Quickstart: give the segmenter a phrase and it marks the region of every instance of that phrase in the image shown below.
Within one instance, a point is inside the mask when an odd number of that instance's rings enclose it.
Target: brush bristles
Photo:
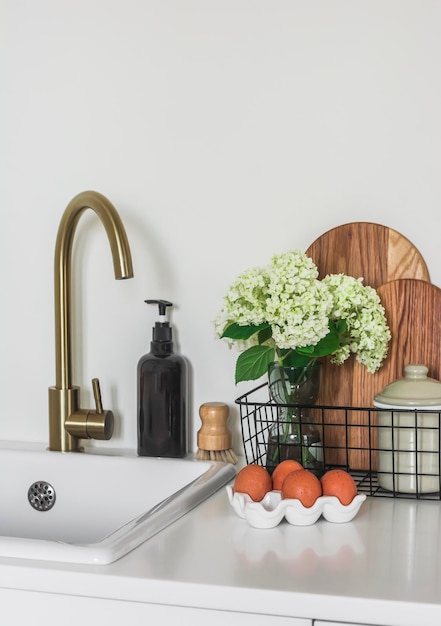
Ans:
[[[206,450],[199,448],[196,454],[196,459],[203,461],[218,461],[227,462],[233,464],[237,464],[237,459],[236,455],[232,449],[218,450]]]

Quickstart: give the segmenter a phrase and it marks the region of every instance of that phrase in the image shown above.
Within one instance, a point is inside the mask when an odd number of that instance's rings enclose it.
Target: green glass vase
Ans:
[[[316,401],[318,396],[320,383],[320,363],[316,361],[309,365],[301,367],[285,367],[275,363],[269,364],[268,377],[269,392],[271,400],[277,405],[276,414],[276,419],[269,429],[266,464],[268,470],[271,474],[277,464],[286,459],[293,459],[301,463],[304,468],[313,471],[318,477],[324,473],[323,446],[319,430],[312,422],[309,415],[308,407],[313,405]]]

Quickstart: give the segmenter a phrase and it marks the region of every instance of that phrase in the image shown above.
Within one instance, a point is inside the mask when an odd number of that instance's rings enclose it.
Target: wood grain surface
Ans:
[[[381,392],[387,384],[404,376],[404,367],[408,364],[417,364],[426,365],[429,369],[428,377],[441,380],[441,289],[425,281],[413,279],[396,279],[376,288],[385,309],[392,336],[387,357],[381,369],[374,374],[369,374],[365,368],[356,363],[353,371],[352,406],[370,406],[366,403],[371,397],[371,405],[375,395]],[[368,454],[364,452],[353,452],[351,460],[352,469],[357,469],[357,465],[366,469],[368,462]],[[360,429],[357,433],[357,444],[364,448],[369,448],[368,434],[367,429]],[[371,446],[376,447],[376,434],[374,430]],[[373,455],[373,465],[375,466],[377,456]]]
[[[407,238],[391,228],[378,224],[367,222],[352,222],[334,228],[324,233],[313,242],[306,251],[307,255],[311,257],[317,265],[321,278],[330,273],[344,273],[358,278],[363,277],[364,283],[375,288],[389,281],[401,278],[414,278],[429,281],[429,274],[425,261],[415,246]]]
[[[365,285],[369,285],[375,288],[398,279],[417,279],[422,282],[428,282],[430,278],[425,261],[415,246],[404,236],[395,230],[382,225],[368,222],[352,222],[334,228],[326,232],[315,240],[305,252],[316,262],[321,278],[330,273],[344,273],[358,278],[363,276]],[[380,383],[393,381],[392,369],[402,371],[405,364],[399,360],[405,357],[401,350],[399,353],[396,336],[389,349],[389,357],[396,365],[385,370],[380,377],[370,374],[351,357],[341,366],[332,365],[325,360],[322,368],[320,393],[318,404],[330,406],[350,406],[367,407],[372,406],[373,398]],[[326,410],[325,415],[326,423],[332,426],[326,428],[326,441],[330,447],[327,451],[326,459],[331,463],[344,464],[347,456],[343,450],[333,450],[332,446],[342,446],[342,429],[331,424],[342,422],[342,411]],[[349,437],[349,447],[366,447],[367,428],[363,427],[369,416],[356,412],[350,412],[349,419],[354,425],[345,436]],[[349,455],[350,464],[353,469],[363,469],[370,467],[365,451],[352,450]],[[393,308],[397,303],[396,297],[393,302],[388,303],[388,320],[395,327],[397,314],[402,317],[401,308],[396,315]],[[355,427],[358,423],[362,424],[361,428]]]

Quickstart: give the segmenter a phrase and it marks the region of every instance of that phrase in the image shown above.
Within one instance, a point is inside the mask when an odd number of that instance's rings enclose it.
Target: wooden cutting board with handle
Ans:
[[[313,242],[305,252],[316,262],[321,278],[330,273],[344,273],[358,278],[363,276],[365,285],[369,285],[375,288],[394,280],[411,278],[426,282],[430,280],[426,263],[416,247],[404,236],[395,230],[379,224],[367,222],[352,222],[334,228],[324,233]],[[321,376],[321,388],[318,404],[329,406],[352,406],[367,407],[372,406],[374,391],[380,379],[374,378],[351,357],[341,366],[331,365],[328,361],[324,361]],[[326,458],[330,463],[343,464],[347,461],[344,450],[332,450],[332,446],[342,446],[342,428],[331,425],[342,422],[342,412],[329,409],[325,413],[325,420],[330,426],[326,428],[325,441],[330,446]],[[355,426],[350,428],[347,435],[350,448],[366,447],[366,428],[359,428]],[[351,467],[357,469],[370,468],[365,451],[351,450],[349,459]],[[361,420],[369,418],[359,413],[349,412],[349,420],[356,424]],[[390,304],[388,313],[391,318],[395,317],[393,300]],[[389,351],[390,357],[394,360],[395,343]],[[362,378],[364,387],[360,382]]]

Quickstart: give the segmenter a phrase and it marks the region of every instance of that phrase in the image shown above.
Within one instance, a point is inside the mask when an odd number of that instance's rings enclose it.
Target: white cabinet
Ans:
[[[83,624],[106,624],[106,626],[121,626],[121,624],[152,624],[154,619],[161,623],[170,623],[182,626],[250,626],[312,626],[312,620],[276,616],[171,606],[133,602],[34,592],[0,589],[0,603],[2,615],[7,616],[7,623],[13,626],[20,626],[26,623],[35,626],[77,626],[80,620]]]
[[[319,619],[315,619],[314,622],[314,626],[373,626],[370,624],[363,624],[352,622],[332,622],[324,621]]]

